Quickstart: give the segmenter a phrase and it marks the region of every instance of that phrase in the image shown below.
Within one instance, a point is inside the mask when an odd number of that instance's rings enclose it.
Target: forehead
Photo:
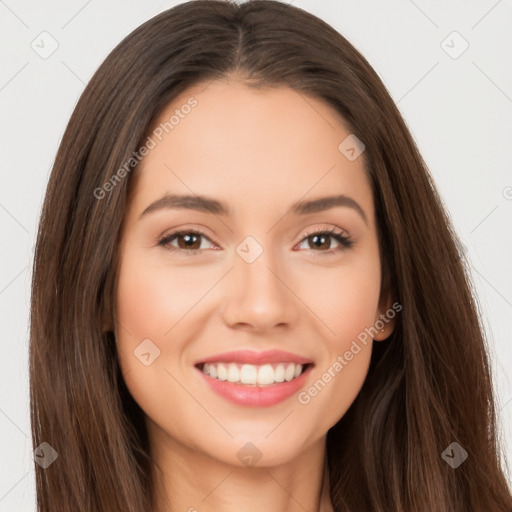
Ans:
[[[356,196],[371,218],[373,214],[373,200],[362,157],[351,161],[339,150],[339,146],[350,134],[339,114],[327,103],[287,87],[278,87],[254,89],[241,82],[217,80],[209,83],[197,84],[178,96],[162,111],[153,124],[149,135],[155,143],[135,170],[134,203],[140,214],[146,204],[167,193],[196,194],[219,198],[231,205],[236,215],[247,209],[253,214],[262,209],[284,208],[299,200],[340,193],[349,196]]]

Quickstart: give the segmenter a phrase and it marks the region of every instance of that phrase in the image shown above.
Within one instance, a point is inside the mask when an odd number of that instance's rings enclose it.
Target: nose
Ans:
[[[267,332],[277,328],[283,329],[292,325],[298,317],[298,308],[300,303],[293,291],[292,283],[288,282],[290,278],[270,256],[270,251],[264,251],[254,262],[249,263],[240,258],[237,259],[226,283],[227,293],[227,299],[223,313],[224,320],[230,327],[247,329],[253,331]]]

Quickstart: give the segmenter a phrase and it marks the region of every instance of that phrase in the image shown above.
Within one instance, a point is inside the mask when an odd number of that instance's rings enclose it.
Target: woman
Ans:
[[[30,351],[32,424],[35,449],[45,442],[60,455],[46,468],[36,464],[38,510],[115,511],[226,510],[411,511],[511,511],[512,500],[500,463],[492,385],[484,338],[459,243],[424,163],[388,92],[366,60],[332,27],[300,9],[279,2],[253,1],[241,5],[214,0],[187,2],[162,13],[135,30],[107,58],[83,92],[64,135],[49,182],[40,225],[34,267]]]

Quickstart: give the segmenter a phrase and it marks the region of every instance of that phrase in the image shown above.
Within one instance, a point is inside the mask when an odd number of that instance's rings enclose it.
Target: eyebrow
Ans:
[[[149,205],[141,214],[139,219],[152,212],[163,209],[185,209],[198,211],[223,216],[231,216],[231,211],[227,204],[207,196],[167,194]],[[368,224],[367,216],[361,206],[354,199],[342,194],[340,195],[330,196],[304,201],[299,201],[293,204],[286,214],[305,215],[315,213],[338,207],[346,207],[351,208],[357,212],[363,219],[366,224]]]

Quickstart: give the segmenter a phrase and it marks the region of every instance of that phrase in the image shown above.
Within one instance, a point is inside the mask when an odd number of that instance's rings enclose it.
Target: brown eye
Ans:
[[[207,249],[213,244],[208,244],[201,246],[202,239],[210,240],[204,234],[197,231],[180,231],[167,235],[158,242],[158,245],[162,246],[170,250],[182,250],[190,252],[194,252],[203,249]],[[177,246],[171,243],[175,241],[177,242]]]
[[[353,244],[352,239],[341,232],[330,230],[324,230],[311,233],[306,236],[301,243],[302,244],[307,243],[308,247],[303,247],[303,248],[312,250],[315,252],[321,252],[331,254],[350,248]],[[332,249],[332,239],[333,239],[339,244]]]
[[[310,248],[326,249],[330,249],[332,237],[328,235],[322,234],[316,234],[308,237],[307,239],[310,243]]]

